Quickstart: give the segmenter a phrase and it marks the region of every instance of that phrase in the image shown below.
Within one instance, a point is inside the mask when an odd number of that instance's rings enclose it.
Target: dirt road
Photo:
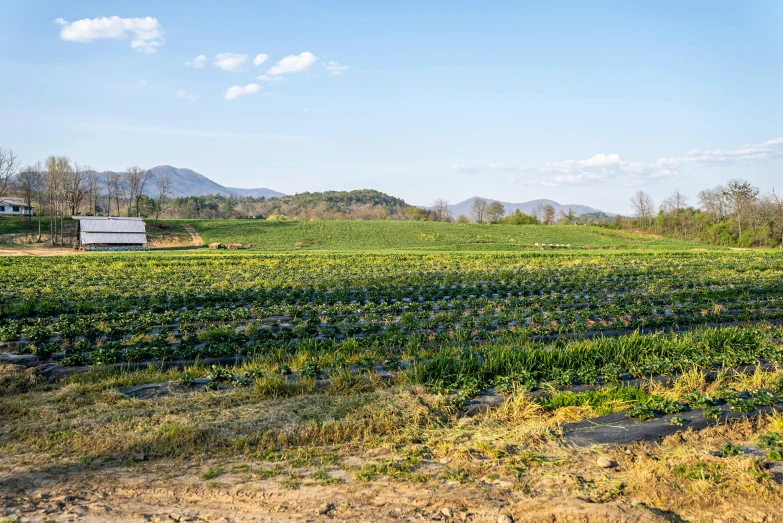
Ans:
[[[192,245],[197,246],[203,246],[203,241],[198,233],[191,225],[183,223],[182,225],[185,230],[191,235],[192,239]]]

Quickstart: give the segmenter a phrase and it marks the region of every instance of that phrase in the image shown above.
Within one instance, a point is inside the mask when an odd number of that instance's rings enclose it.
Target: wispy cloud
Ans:
[[[212,64],[223,70],[235,72],[240,71],[248,56],[247,54],[231,53],[220,53],[215,56]]]
[[[335,61],[330,61],[325,64],[325,68],[329,71],[332,76],[336,76],[342,74],[340,73],[350,68]]]
[[[131,39],[130,47],[144,53],[155,53],[158,47],[163,44],[164,30],[156,18],[149,17],[141,18],[122,18],[117,16],[88,19],[83,19],[72,22],[67,21],[62,18],[55,19],[55,23],[61,26],[60,39],[67,41],[86,43],[101,39]]]
[[[267,54],[259,54],[254,58],[253,63],[256,67],[264,63],[269,59],[269,55]]]
[[[306,140],[319,139],[315,136],[303,135],[269,134],[250,132],[188,129],[182,128],[160,127],[138,125],[118,123],[92,123],[73,123],[72,128],[79,130],[85,130],[93,132],[116,132],[174,136],[201,138],[218,138],[252,140]]]
[[[317,62],[318,58],[310,52],[301,52],[299,55],[290,55],[283,58],[275,65],[267,71],[267,75],[276,75],[300,72],[304,71],[308,69]]]
[[[178,90],[175,94],[176,97],[187,101],[192,102],[191,103],[196,101],[196,96],[187,92],[183,90]]]
[[[230,101],[235,99],[239,97],[258,93],[262,87],[258,84],[249,84],[244,86],[233,86],[228,88],[225,94],[225,99]]]
[[[532,165],[512,165],[497,163],[484,166],[474,166],[463,164],[453,165],[452,170],[459,172],[477,174],[503,173],[511,176],[513,181],[525,184],[549,186],[601,183],[615,181],[631,186],[647,184],[660,179],[682,175],[682,169],[687,166],[749,165],[783,158],[783,136],[758,144],[749,144],[736,149],[726,150],[692,150],[679,157],[662,157],[653,162],[630,161],[622,158],[617,154],[607,154],[601,153],[585,160],[569,160]]]
[[[202,54],[196,57],[191,60],[184,62],[184,65],[191,67],[195,69],[203,68],[207,60],[206,56]]]
[[[283,81],[283,77],[279,76],[274,76],[266,74],[257,77],[258,80],[265,82],[273,83],[276,82]]]

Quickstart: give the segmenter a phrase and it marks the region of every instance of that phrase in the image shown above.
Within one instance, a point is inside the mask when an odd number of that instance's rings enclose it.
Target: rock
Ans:
[[[178,522],[182,521],[186,518],[185,517],[177,513],[171,513],[167,516],[171,519]]]
[[[612,468],[616,466],[618,464],[612,460],[606,457],[603,456],[597,459],[596,463],[597,465],[602,468]]]
[[[445,508],[441,508],[440,513],[444,516],[448,518],[450,518],[453,516],[453,512],[451,508],[447,507],[443,507]]]
[[[475,421],[473,418],[469,417],[462,417],[457,420],[457,424],[461,426],[473,424]]]
[[[439,459],[439,463],[444,464],[446,464],[450,462],[452,458],[446,457]]]
[[[325,515],[335,509],[335,505],[331,503],[324,503],[319,507],[318,512],[319,515]]]
[[[497,523],[513,523],[514,521],[512,517],[510,515],[506,514],[502,514],[497,518]]]

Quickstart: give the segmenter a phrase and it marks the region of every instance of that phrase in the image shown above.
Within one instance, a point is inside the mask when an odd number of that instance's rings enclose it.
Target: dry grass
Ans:
[[[451,398],[405,382],[395,384],[335,375],[331,389],[319,390],[312,379],[295,386],[274,375],[257,381],[254,386],[213,391],[196,391],[149,400],[132,399],[115,391],[119,386],[177,379],[181,372],[150,369],[138,373],[82,376],[54,385],[43,382],[34,373],[10,366],[0,366],[0,418],[0,461],[21,458],[33,463],[118,458],[174,459],[190,465],[210,456],[210,467],[225,467],[234,461],[273,460],[276,465],[262,465],[263,476],[298,483],[330,464],[369,477],[396,474],[394,481],[499,484],[533,498],[563,496],[601,503],[637,500],[657,509],[698,516],[727,503],[751,499],[764,506],[779,503],[782,493],[761,455],[743,454],[722,459],[712,454],[726,442],[754,446],[758,434],[767,430],[783,432],[783,414],[695,432],[688,431],[664,440],[660,445],[639,445],[610,449],[572,449],[559,444],[559,428],[564,423],[595,416],[596,410],[588,406],[568,406],[549,411],[522,394],[516,394],[500,407],[466,421]],[[719,376],[716,382],[708,383],[696,373],[687,373],[668,386],[649,384],[649,392],[677,400],[693,389],[710,392],[727,383],[740,390],[766,387],[783,377],[783,372],[759,372],[745,376]],[[608,455],[620,464],[609,471],[595,466],[597,455]],[[375,466],[349,465],[351,455]],[[192,373],[203,375],[204,369],[190,369]]]

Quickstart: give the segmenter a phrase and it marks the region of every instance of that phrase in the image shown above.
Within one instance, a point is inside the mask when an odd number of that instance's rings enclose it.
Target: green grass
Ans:
[[[547,410],[555,410],[563,407],[574,406],[589,406],[594,408],[597,415],[603,415],[611,413],[634,402],[641,402],[648,399],[649,395],[639,388],[633,387],[608,387],[582,393],[566,391],[557,392],[553,396],[540,399],[539,403]]]
[[[4,216],[0,218],[0,237],[9,234],[38,234],[38,216],[33,216],[30,224],[28,217],[10,216]],[[49,217],[41,217],[41,234],[49,234]]]
[[[199,232],[205,243],[255,243],[260,250],[278,252],[303,250],[316,251],[377,251],[390,250],[441,251],[517,251],[523,249],[535,249],[535,243],[571,245],[570,249],[606,249],[610,248],[631,249],[641,248],[664,249],[692,248],[696,245],[682,241],[644,236],[623,231],[618,231],[592,226],[575,225],[567,226],[468,224],[426,222],[374,221],[298,221],[276,222],[260,220],[193,220],[188,222]]]

